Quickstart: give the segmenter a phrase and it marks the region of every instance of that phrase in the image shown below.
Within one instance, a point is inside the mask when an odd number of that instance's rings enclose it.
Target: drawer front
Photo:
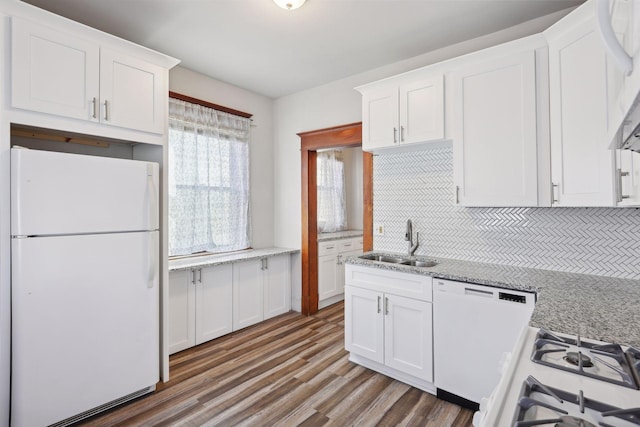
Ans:
[[[340,253],[356,251],[362,251],[363,244],[362,243],[362,238],[355,238],[351,239],[338,240],[339,245],[339,249],[338,249]]]
[[[426,301],[432,301],[432,277],[424,275],[407,273],[357,265],[346,264],[346,285],[353,286],[406,297]]]
[[[339,243],[339,241],[328,241],[326,242],[319,242],[318,245],[318,256],[322,256],[335,254],[338,253]]]

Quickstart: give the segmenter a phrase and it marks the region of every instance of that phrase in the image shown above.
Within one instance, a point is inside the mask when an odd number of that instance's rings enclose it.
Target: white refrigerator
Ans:
[[[159,377],[159,248],[158,167],[156,163],[17,148],[11,148],[12,311],[11,426],[43,426],[57,423],[66,424],[154,390]]]

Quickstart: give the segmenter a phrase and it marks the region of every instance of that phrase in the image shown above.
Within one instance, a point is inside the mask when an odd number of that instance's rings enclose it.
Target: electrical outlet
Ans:
[[[384,224],[380,223],[374,225],[374,234],[377,235],[381,236],[384,235]]]

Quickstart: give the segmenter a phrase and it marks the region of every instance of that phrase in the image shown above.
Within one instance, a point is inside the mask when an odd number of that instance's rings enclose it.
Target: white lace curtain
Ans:
[[[335,150],[317,152],[317,210],[318,232],[332,232],[345,230],[347,225],[345,183],[344,160],[343,162],[342,152]]]
[[[169,256],[184,255],[205,251],[217,253],[245,249],[251,246],[249,174],[249,156],[250,120],[206,107],[176,99],[170,98],[169,113]]]

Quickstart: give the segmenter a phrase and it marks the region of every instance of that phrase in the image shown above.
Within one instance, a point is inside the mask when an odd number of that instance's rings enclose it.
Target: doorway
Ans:
[[[302,285],[301,312],[306,315],[318,312],[318,265],[317,240],[318,236],[317,221],[317,150],[353,147],[360,147],[362,142],[362,122],[350,124],[301,133],[297,134],[301,139],[301,211],[302,216],[301,273]],[[372,184],[373,162],[373,157],[372,153],[362,152],[363,174],[363,251],[370,251],[373,247],[373,188]]]

